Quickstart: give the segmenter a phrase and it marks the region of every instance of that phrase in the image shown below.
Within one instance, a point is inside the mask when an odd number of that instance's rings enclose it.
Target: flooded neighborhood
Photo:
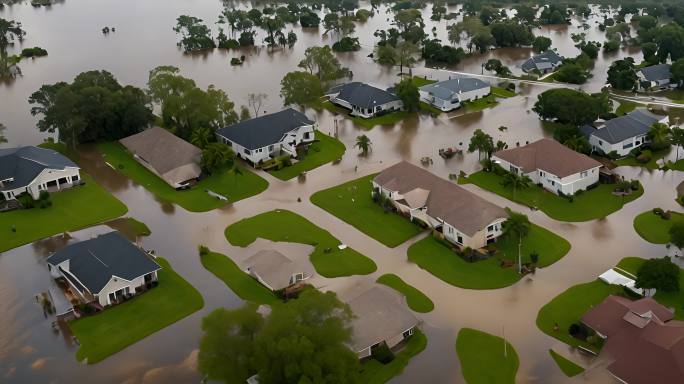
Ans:
[[[238,2],[214,0],[90,0],[22,1],[0,0],[0,297],[0,383],[199,383],[204,382],[315,383],[684,383],[684,286],[680,288],[684,234],[684,145],[684,6],[676,1],[599,2],[399,1]]]

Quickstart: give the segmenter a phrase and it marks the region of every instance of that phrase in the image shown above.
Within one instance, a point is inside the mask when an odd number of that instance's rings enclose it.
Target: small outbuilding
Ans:
[[[121,144],[132,154],[137,161],[162,179],[172,187],[177,189],[187,187],[201,176],[201,169],[200,165],[202,157],[201,149],[189,143],[165,129],[160,127],[154,127],[120,140]]]
[[[277,251],[273,250],[262,250],[245,260],[244,265],[244,270],[271,291],[276,291],[287,288],[310,278],[311,274],[300,267],[288,257]]]

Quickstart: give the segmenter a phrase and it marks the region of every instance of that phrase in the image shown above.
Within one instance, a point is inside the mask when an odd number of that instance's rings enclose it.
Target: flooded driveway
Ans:
[[[675,187],[684,180],[682,173],[623,168],[617,170],[627,178],[639,178],[646,188],[645,195],[607,218],[583,223],[561,223],[484,191],[479,191],[486,199],[527,213],[532,221],[565,237],[573,246],[568,256],[507,288],[485,291],[465,290],[448,285],[407,261],[406,250],[417,238],[391,250],[310,203],[308,197],[316,191],[378,171],[402,159],[418,162],[424,156],[434,158],[430,170],[443,177],[478,169],[477,156],[471,153],[445,161],[436,155],[439,148],[449,146],[464,148],[474,130],[480,128],[511,146],[549,136],[531,109],[544,86],[520,85],[517,97],[503,100],[495,108],[465,115],[415,116],[391,127],[380,127],[364,132],[347,120],[328,112],[307,111],[323,131],[331,133],[338,118],[338,134],[349,150],[340,163],[329,164],[308,173],[305,179],[283,182],[267,175],[271,187],[259,195],[207,213],[192,213],[157,200],[151,193],[110,169],[88,145],[80,149],[84,168],[129,207],[129,215],[147,224],[153,233],[139,240],[143,246],[167,258],[175,269],[204,295],[205,308],[94,366],[82,365],[73,358],[77,347],[61,332],[55,333],[33,296],[52,287],[44,260],[49,253],[70,242],[85,239],[112,228],[101,226],[70,234],[74,238],[56,238],[40,241],[0,254],[0,323],[0,381],[9,383],[46,382],[149,383],[200,381],[194,368],[203,317],[217,307],[237,308],[243,302],[200,264],[196,246],[203,244],[240,262],[260,247],[274,247],[263,240],[243,249],[228,245],[223,233],[226,226],[243,218],[274,209],[288,209],[303,216],[378,263],[378,272],[363,277],[328,279],[316,276],[314,283],[321,288],[342,291],[356,285],[368,285],[383,273],[394,273],[429,296],[437,306],[433,312],[421,315],[429,341],[426,351],[414,358],[396,383],[434,382],[439,383],[463,382],[454,346],[456,333],[465,326],[505,336],[515,346],[521,361],[518,377],[519,383],[610,382],[605,370],[597,369],[572,379],[565,378],[548,355],[548,348],[564,348],[534,326],[538,309],[569,286],[591,280],[626,256],[659,257],[666,253],[665,247],[646,243],[633,231],[632,220],[637,214],[657,206],[677,210]],[[175,0],[69,0],[46,9],[22,5],[3,8],[1,17],[20,20],[29,34],[23,46],[40,46],[49,50],[50,56],[22,63],[24,77],[0,86],[0,121],[8,126],[9,145],[37,144],[45,137],[35,129],[36,119],[29,114],[28,96],[43,84],[69,80],[84,70],[109,69],[123,83],[145,86],[149,70],[159,65],[174,65],[204,88],[211,83],[226,90],[237,105],[246,104],[248,92],[267,92],[265,111],[275,111],[283,107],[278,96],[280,79],[295,68],[307,46],[329,43],[333,37],[321,36],[322,30],[294,29],[300,39],[292,50],[260,48],[246,51],[247,59],[243,67],[231,67],[228,59],[238,54],[219,51],[199,56],[184,55],[176,48],[177,37],[171,29],[177,16],[188,13],[213,24],[222,8],[221,1]],[[363,48],[359,53],[339,55],[343,63],[351,68],[357,80],[389,85],[397,80],[397,70],[376,66],[367,55],[372,51],[375,29],[386,28],[391,15],[383,5],[376,16],[356,28]],[[452,70],[480,73],[482,63],[493,56],[514,68],[531,55],[530,49],[506,49],[469,57]],[[582,30],[576,20],[572,26],[547,26],[534,32],[551,38],[561,54],[573,56],[578,53],[569,36]],[[612,55],[599,54],[593,77],[582,89],[596,91],[605,83],[605,70],[615,58],[641,53],[624,50]],[[360,158],[353,147],[356,136],[366,133],[374,144],[370,156]],[[429,21],[429,6],[424,12],[427,32],[435,25],[438,36],[446,41],[446,21]],[[604,41],[592,17],[587,39]],[[418,67],[416,73],[442,79],[449,74]],[[105,36],[99,32],[103,26],[117,27],[116,33]]]

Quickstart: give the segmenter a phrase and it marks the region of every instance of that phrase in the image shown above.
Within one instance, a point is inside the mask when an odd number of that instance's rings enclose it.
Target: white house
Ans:
[[[671,83],[671,66],[668,64],[658,64],[639,69],[636,73],[637,74],[639,90],[643,91],[658,90],[677,87],[678,83]]]
[[[350,83],[339,85],[332,88],[326,94],[332,103],[350,110],[352,115],[364,118],[368,118],[403,109],[403,102],[394,94],[388,91],[360,82],[350,82]]]
[[[548,50],[540,54],[534,55],[522,64],[522,69],[524,73],[538,72],[542,74],[545,74],[553,72],[562,64],[564,58],[552,50]]]
[[[38,199],[42,191],[53,191],[67,188],[80,183],[80,168],[68,158],[53,150],[30,146],[14,148],[0,149],[0,191],[5,200],[12,200],[24,193],[31,195],[34,199]]]
[[[146,284],[157,281],[157,273],[161,268],[152,257],[129,241],[118,232],[111,232],[92,239],[72,244],[56,252],[47,259],[48,268],[53,278],[64,278],[73,292],[79,296],[86,302],[96,302],[103,307],[117,303],[125,297],[136,294],[144,290]]]
[[[591,126],[586,126],[582,127],[583,134],[588,137],[589,143],[594,151],[604,154],[615,152],[621,157],[626,156],[634,149],[648,143],[648,134],[651,128],[654,123],[660,123],[669,124],[669,119],[667,115],[656,115],[643,108],[639,108],[623,116],[606,121],[604,125],[598,128]]]
[[[352,339],[351,346],[361,359],[371,356],[375,348],[385,343],[390,349],[400,347],[402,342],[410,337],[421,322],[416,317],[406,306],[403,297],[385,287],[375,286],[346,302],[355,316],[352,321]]]
[[[460,107],[463,102],[466,102],[484,97],[491,93],[491,86],[487,83],[479,79],[463,77],[465,78],[457,78],[426,85],[419,88],[420,98],[423,101],[443,111],[449,111]]]
[[[312,276],[312,272],[306,268],[298,265],[289,258],[278,251],[272,250],[262,250],[250,257],[244,261],[244,271],[253,277],[271,291],[275,291],[283,289],[308,279]]]
[[[302,113],[290,108],[282,111],[249,119],[218,130],[217,135],[218,140],[232,147],[237,156],[246,160],[256,165],[280,156],[287,155],[297,158],[297,146],[313,142],[315,138],[315,123],[309,119]]]
[[[506,211],[456,184],[438,177],[424,169],[407,162],[401,162],[386,169],[375,177],[372,182],[374,191],[390,199],[398,210],[413,220],[419,220],[437,231],[441,231],[447,240],[460,247],[481,248],[495,241],[502,233],[502,224],[508,217]]]
[[[522,175],[527,175],[533,182],[554,193],[559,194],[572,195],[581,190],[585,190],[599,181],[599,168],[603,165],[590,157],[572,150],[552,139],[545,138],[524,146],[495,152],[492,156],[492,161],[500,165],[504,170]]]

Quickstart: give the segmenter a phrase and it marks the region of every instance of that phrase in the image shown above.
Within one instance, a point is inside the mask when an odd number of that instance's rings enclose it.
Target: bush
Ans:
[[[662,216],[665,211],[661,208],[654,208],[652,211],[655,215],[663,217]]]
[[[208,254],[209,254],[210,251],[208,247],[203,245],[199,245],[198,247],[198,251],[200,256],[204,256]]]
[[[35,202],[31,195],[27,193],[23,193],[16,197],[17,201],[21,204],[24,209],[30,209],[35,207]]]
[[[640,189],[641,185],[640,181],[635,179],[630,181],[630,189],[633,191],[637,191]]]
[[[34,47],[32,48],[26,48],[22,50],[21,55],[22,57],[27,58],[38,57],[47,56],[48,52],[44,49],[39,47]]]
[[[243,65],[243,60],[240,59],[242,58],[238,58],[234,57],[235,58],[231,58],[230,64],[233,66]]]
[[[386,343],[383,342],[372,350],[372,357],[376,360],[383,364],[387,364],[393,361],[395,357],[393,352],[389,348]]]
[[[240,42],[239,44],[238,40],[233,39],[229,39],[225,41],[220,43],[218,47],[224,49],[238,49],[240,46]]]
[[[636,158],[637,161],[641,163],[648,163],[652,158],[652,152],[649,150],[643,150]]]
[[[361,49],[360,43],[358,38],[344,37],[332,45],[332,50],[336,52],[348,52],[357,51]]]

